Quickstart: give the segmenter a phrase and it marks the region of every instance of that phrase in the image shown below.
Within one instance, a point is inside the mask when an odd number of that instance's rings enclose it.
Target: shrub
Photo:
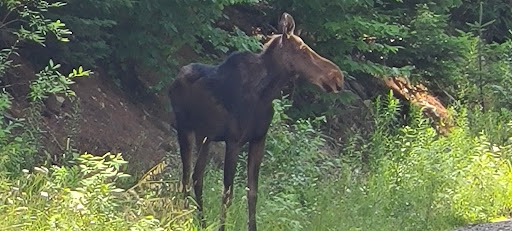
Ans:
[[[74,83],[73,78],[88,76],[91,72],[80,67],[72,71],[67,77],[59,72],[60,64],[55,64],[51,59],[48,65],[36,75],[34,80],[30,83],[30,91],[27,97],[32,101],[28,109],[29,115],[25,118],[18,118],[6,117],[6,112],[11,106],[8,86],[1,86],[0,97],[0,145],[0,174],[9,176],[18,174],[21,168],[31,168],[36,161],[42,162],[43,156],[41,151],[43,146],[39,141],[40,137],[40,129],[39,124],[42,101],[50,94],[62,94],[68,96],[74,96],[74,92],[70,89],[70,85]],[[60,20],[53,21],[46,18],[45,13],[51,9],[62,7],[64,4],[60,2],[49,3],[43,0],[29,1],[10,0],[0,2],[0,11],[7,13],[3,20],[11,20],[0,25],[0,32],[6,32],[14,37],[14,41],[6,40],[13,43],[0,52],[0,78],[4,77],[7,71],[16,65],[13,61],[13,56],[18,54],[18,49],[22,44],[31,42],[44,46],[48,34],[53,34],[60,42],[67,42],[71,33]],[[39,152],[40,156],[34,156]]]
[[[372,158],[374,166],[367,175],[359,175],[346,170],[338,179],[321,184],[321,195],[318,203],[320,208],[307,230],[327,230],[331,229],[356,230],[443,230],[469,223],[486,221],[509,214],[512,203],[510,193],[512,189],[510,157],[510,144],[500,146],[490,143],[484,135],[474,137],[470,131],[464,111],[459,112],[458,121],[460,127],[456,129],[446,137],[439,137],[422,116],[417,108],[412,115],[413,120],[411,124],[398,129],[396,134],[390,133],[378,134],[386,139],[369,140],[371,146],[378,145],[378,153],[371,149],[369,155],[378,154],[377,158]],[[373,144],[377,141],[384,144]]]
[[[24,175],[14,180],[1,179],[0,192],[2,203],[0,214],[4,219],[0,225],[0,229],[10,229],[19,228],[33,230],[46,230],[50,229],[69,230],[73,229],[88,230],[195,230],[189,211],[171,207],[174,202],[155,197],[135,197],[127,193],[123,189],[116,187],[115,183],[120,179],[128,176],[121,171],[121,167],[126,164],[121,155],[108,153],[103,156],[96,157],[89,154],[80,155],[75,159],[76,165],[65,167],[52,166],[48,169],[44,167],[36,167],[33,171],[23,170]],[[154,211],[167,210],[165,213],[156,213]]]

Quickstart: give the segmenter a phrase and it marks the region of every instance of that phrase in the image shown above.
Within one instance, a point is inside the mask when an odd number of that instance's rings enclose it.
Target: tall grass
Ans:
[[[469,223],[482,222],[509,215],[512,205],[512,191],[511,146],[509,142],[500,146],[490,143],[485,135],[474,136],[470,130],[465,111],[461,110],[458,116],[458,127],[445,137],[438,136],[416,108],[411,114],[412,120],[409,126],[399,128],[391,126],[394,116],[400,107],[398,101],[391,96],[376,105],[376,130],[365,144],[349,146],[344,152],[351,153],[367,153],[370,157],[370,171],[365,174],[354,170],[360,160],[352,155],[327,156],[322,152],[325,142],[315,128],[315,121],[303,120],[287,125],[283,120],[287,102],[278,102],[275,120],[271,129],[260,180],[258,207],[258,225],[263,230],[447,230]],[[245,178],[239,177],[236,182],[235,198],[228,216],[228,225],[234,230],[245,230],[246,218]],[[216,223],[222,184],[220,171],[212,169],[207,176],[205,195],[207,214],[210,223]],[[241,164],[239,171],[242,177],[246,167]]]

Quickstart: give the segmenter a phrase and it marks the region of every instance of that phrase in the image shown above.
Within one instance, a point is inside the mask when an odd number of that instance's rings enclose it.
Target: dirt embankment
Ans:
[[[128,95],[120,90],[118,86],[100,70],[96,70],[92,76],[76,79],[76,83],[72,87],[77,96],[78,100],[73,102],[63,97],[58,96],[47,99],[42,110],[42,116],[40,120],[42,149],[53,155],[57,160],[70,146],[80,153],[88,152],[97,155],[101,155],[107,152],[116,153],[123,153],[125,159],[130,161],[130,172],[134,173],[144,171],[162,160],[167,153],[177,151],[175,136],[163,117],[156,118],[146,111],[143,104],[129,99]],[[14,96],[12,109],[7,112],[9,117],[20,118],[27,116],[29,103],[27,97],[29,82],[35,78],[35,68],[26,60],[16,59],[19,66],[9,72],[6,79],[6,83],[12,86],[7,89]]]

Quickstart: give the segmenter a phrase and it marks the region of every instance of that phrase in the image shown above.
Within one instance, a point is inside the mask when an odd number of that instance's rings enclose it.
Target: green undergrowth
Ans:
[[[376,130],[366,142],[347,146],[339,156],[325,154],[325,141],[315,127],[321,120],[303,120],[288,124],[284,112],[287,104],[280,100],[276,105],[276,116],[271,129],[266,148],[267,152],[261,169],[258,205],[258,225],[261,230],[447,230],[470,223],[484,222],[509,215],[512,205],[512,171],[510,163],[512,146],[508,141],[501,144],[492,144],[484,133],[475,136],[471,131],[465,109],[458,112],[458,127],[447,136],[438,136],[416,108],[411,114],[412,121],[408,126],[397,128],[390,126],[394,123],[392,117],[400,108],[398,100],[390,96],[376,105]],[[238,170],[240,175],[236,180],[235,198],[228,215],[228,224],[235,230],[244,230],[247,220],[244,170],[243,158]],[[210,223],[217,222],[222,184],[222,173],[218,170],[210,170],[206,180],[205,193],[206,213]],[[368,172],[363,174],[359,157],[365,152],[371,157]]]
[[[175,198],[160,198],[148,193],[137,193],[133,190],[128,192],[116,186],[115,182],[129,176],[121,171],[122,166],[126,163],[119,154],[115,155],[108,153],[103,156],[96,157],[89,154],[82,155],[76,159],[76,164],[71,167],[60,167],[54,166],[50,168],[36,167],[32,170],[23,170],[23,175],[15,179],[2,178],[0,182],[0,215],[3,220],[0,224],[0,230],[195,230],[191,214],[194,210],[185,210]]]
[[[375,133],[359,142],[348,143],[341,153],[331,153],[318,127],[324,122],[323,118],[292,121],[285,113],[290,104],[286,99],[275,101],[276,113],[269,133],[265,158],[261,169],[258,203],[258,228],[264,230],[447,230],[470,223],[484,222],[509,215],[512,205],[512,171],[510,163],[511,144],[508,140],[494,145],[484,131],[477,135],[469,129],[470,124],[467,111],[462,109],[455,113],[458,126],[448,136],[438,136],[418,109],[412,109],[409,126],[396,127],[392,118],[399,111],[400,103],[390,95],[375,102]],[[162,194],[162,181],[154,182],[144,175],[135,186],[125,186],[129,176],[122,172],[126,163],[121,156],[108,153],[103,156],[77,155],[65,166],[36,167],[13,174],[2,174],[0,182],[0,217],[4,217],[0,230],[200,230],[192,202],[187,210],[176,188],[169,184]],[[245,166],[246,152],[240,158],[236,179],[235,197],[228,211],[227,226],[232,230],[246,230],[247,220],[245,186]],[[222,171],[209,165],[205,183],[205,213],[209,230],[215,230],[218,224],[222,183]],[[163,172],[163,164],[149,171],[155,174]],[[360,163],[362,154],[370,155],[369,163]],[[173,176],[179,175],[179,169],[173,169]],[[174,178],[166,182],[176,182]]]

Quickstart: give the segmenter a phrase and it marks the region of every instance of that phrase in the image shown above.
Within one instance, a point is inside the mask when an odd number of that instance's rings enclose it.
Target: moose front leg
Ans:
[[[224,187],[222,195],[222,201],[220,219],[220,224],[219,231],[224,231],[225,229],[226,212],[231,202],[233,195],[233,184],[236,167],[237,162],[239,153],[241,148],[241,144],[237,141],[226,141],[226,148],[224,168]]]
[[[265,137],[254,141],[249,142],[249,150],[248,157],[247,174],[248,178],[247,182],[248,188],[247,194],[248,202],[248,213],[249,217],[248,222],[248,231],[256,231],[256,212],[257,196],[258,184],[259,170],[264,154],[265,141]]]

